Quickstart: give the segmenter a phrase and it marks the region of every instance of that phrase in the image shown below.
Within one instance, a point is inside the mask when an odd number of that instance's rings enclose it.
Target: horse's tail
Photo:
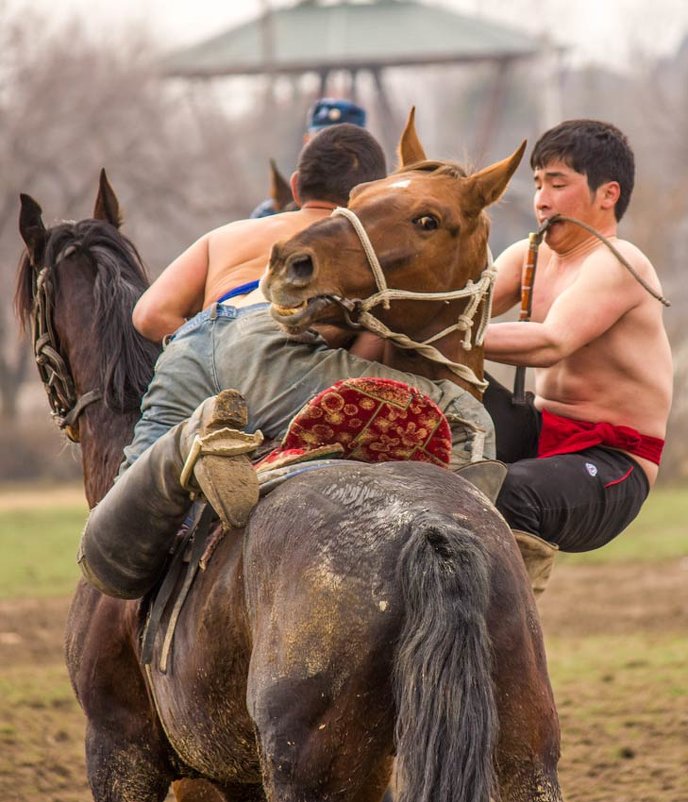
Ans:
[[[424,513],[409,524],[408,537],[400,556],[398,579],[404,598],[406,617],[395,660],[395,681],[398,802],[488,802],[494,787],[493,755],[498,725],[491,674],[492,654],[486,623],[489,588],[488,557],[481,541],[448,515]]]

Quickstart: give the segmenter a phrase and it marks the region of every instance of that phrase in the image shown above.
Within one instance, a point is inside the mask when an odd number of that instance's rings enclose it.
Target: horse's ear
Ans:
[[[118,199],[108,179],[104,168],[100,171],[99,185],[99,189],[94,208],[93,219],[102,220],[110,223],[115,227],[119,229],[122,224],[122,217]]]
[[[398,168],[406,167],[414,163],[427,160],[424,149],[417,135],[415,127],[415,106],[413,106],[410,111],[404,130],[402,134],[397,148]]]
[[[42,219],[42,210],[39,204],[30,196],[22,193],[20,197],[21,204],[19,220],[19,230],[27,249],[31,264],[36,267],[41,266],[47,240],[47,232]]]
[[[273,200],[274,208],[278,211],[283,210],[286,206],[294,201],[292,191],[289,183],[280,172],[273,158],[270,158],[270,196]]]
[[[512,176],[519,165],[526,148],[526,140],[524,140],[516,151],[509,157],[473,174],[465,179],[468,192],[472,195],[474,203],[473,211],[476,215],[484,208],[496,202],[504,193]]]

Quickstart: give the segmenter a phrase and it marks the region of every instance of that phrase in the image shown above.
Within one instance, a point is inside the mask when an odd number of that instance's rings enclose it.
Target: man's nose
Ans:
[[[540,188],[535,191],[535,199],[534,197],[535,207],[538,209],[548,208],[550,205],[550,199],[549,192],[544,188]]]

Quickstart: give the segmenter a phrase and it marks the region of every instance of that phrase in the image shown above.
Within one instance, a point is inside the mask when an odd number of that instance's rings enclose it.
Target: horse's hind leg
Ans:
[[[319,683],[314,678],[292,681],[284,679],[273,685],[262,688],[249,701],[257,728],[262,770],[267,799],[271,802],[319,802],[324,799],[336,799],[340,802],[380,802],[388,785],[392,768],[389,709],[380,714],[375,700],[370,700],[365,681],[357,689],[341,688],[333,700],[331,682]]]
[[[557,770],[560,748],[560,734],[559,723],[548,675],[542,633],[536,608],[525,573],[520,577],[522,565],[516,562],[493,581],[494,592],[490,612],[490,631],[494,652],[494,678],[500,729],[496,758],[496,766],[501,802],[562,802]]]

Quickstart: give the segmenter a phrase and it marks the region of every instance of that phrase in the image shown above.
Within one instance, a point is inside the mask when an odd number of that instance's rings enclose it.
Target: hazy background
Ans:
[[[66,451],[49,419],[48,407],[25,342],[20,340],[10,306],[21,245],[17,226],[18,192],[28,192],[42,204],[46,221],[87,216],[91,212],[100,167],[105,166],[126,212],[125,230],[138,245],[153,276],[194,239],[212,227],[246,215],[266,194],[270,156],[287,175],[294,168],[307,109],[319,90],[314,75],[298,79],[236,78],[194,83],[162,78],[159,65],[167,52],[214,35],[259,15],[268,1],[194,2],[183,0],[0,0],[0,417],[0,480],[79,475],[77,451]],[[622,127],[636,150],[638,184],[620,233],[638,244],[653,260],[673,306],[664,314],[676,357],[676,395],[663,479],[688,477],[688,335],[683,321],[688,314],[688,295],[682,273],[688,239],[688,45],[688,4],[674,0],[579,0],[575,4],[561,0],[437,0],[435,4],[523,29],[550,44],[549,56],[512,68],[492,138],[482,139],[480,121],[494,77],[489,66],[398,69],[384,75],[393,112],[400,125],[410,106],[417,105],[417,128],[429,154],[481,165],[508,155],[525,136],[532,143],[546,126],[570,117],[598,117]],[[506,199],[494,213],[493,251],[531,230],[531,177],[525,163],[518,172]],[[374,135],[395,140],[399,131],[384,131],[372,85],[363,75],[359,89]],[[329,94],[345,94],[347,78],[335,76]],[[552,56],[551,46],[561,46],[558,57]],[[270,0],[270,7],[292,4]]]

